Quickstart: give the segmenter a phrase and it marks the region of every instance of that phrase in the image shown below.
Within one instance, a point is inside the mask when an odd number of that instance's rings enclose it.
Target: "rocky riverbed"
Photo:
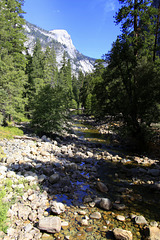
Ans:
[[[160,240],[160,218],[159,214],[160,206],[160,165],[158,159],[151,159],[146,156],[141,156],[127,155],[114,151],[110,148],[102,148],[101,144],[86,140],[82,135],[77,135],[77,130],[84,133],[84,129],[89,132],[88,127],[77,125],[72,125],[73,133],[58,137],[52,140],[43,135],[42,138],[28,136],[18,137],[9,141],[5,140],[0,141],[0,145],[3,149],[4,155],[0,162],[0,185],[2,186],[5,181],[10,181],[10,191],[3,201],[10,202],[14,196],[15,201],[8,211],[8,229],[6,234],[0,231],[0,239],[8,240],[57,239],[115,239],[134,240],[141,239]]]

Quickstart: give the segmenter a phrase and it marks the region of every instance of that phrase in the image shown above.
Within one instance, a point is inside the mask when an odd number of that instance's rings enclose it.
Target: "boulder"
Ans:
[[[45,231],[49,233],[55,233],[60,232],[61,228],[61,219],[58,217],[53,216],[49,217],[45,217],[39,220],[38,228],[41,230]]]
[[[110,200],[107,198],[102,198],[99,203],[99,205],[102,209],[106,210],[110,210],[112,208],[112,204]]]
[[[113,234],[114,232],[115,239],[120,240],[132,240],[133,238],[132,233],[129,231],[118,228],[116,228],[115,230],[114,228]]]
[[[151,226],[147,227],[144,229],[145,231],[146,238],[149,240],[160,240],[160,229],[158,227],[154,227]]]

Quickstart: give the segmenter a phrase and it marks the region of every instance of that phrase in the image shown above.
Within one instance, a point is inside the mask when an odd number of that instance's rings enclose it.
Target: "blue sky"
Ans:
[[[118,34],[120,34],[120,26],[115,26],[114,19],[115,14],[119,7],[118,0],[25,0],[24,4],[23,9],[26,13],[24,17],[26,20],[46,30],[61,29],[66,29],[71,36],[73,43],[77,49],[79,51],[85,55],[91,57],[97,58],[101,58],[103,54],[107,53],[111,48],[113,41],[115,41]]]

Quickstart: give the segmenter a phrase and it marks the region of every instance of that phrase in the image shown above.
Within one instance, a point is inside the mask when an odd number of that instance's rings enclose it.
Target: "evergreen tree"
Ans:
[[[134,54],[135,58],[139,56],[139,54],[147,56],[152,58],[153,54],[155,27],[155,15],[157,12],[155,8],[151,5],[152,1],[148,0],[140,1],[142,0],[119,0],[119,1],[122,5],[115,17],[116,21],[116,25],[117,24],[121,23],[122,29],[122,34],[119,39],[125,40],[127,43],[133,47]]]
[[[55,131],[60,131],[63,129],[63,125],[65,122],[67,118],[66,116],[67,110],[66,102],[64,100],[64,94],[63,89],[59,86],[52,87],[50,83],[41,88],[38,95],[36,95],[34,100],[33,103],[32,124],[36,129],[38,133],[52,133]]]
[[[26,96],[27,102],[25,107],[26,109],[27,116],[29,117],[31,116],[32,102],[33,102],[35,97],[43,86],[44,86],[44,54],[42,51],[40,41],[38,38],[34,47],[33,55],[32,57],[27,53],[26,57],[28,61],[27,62],[26,73],[28,77],[28,81],[26,85]]]
[[[77,82],[78,82],[77,78],[73,75],[72,80],[72,84],[73,94],[73,98],[76,102],[76,107],[79,108],[79,104],[80,98],[79,100],[80,95],[79,97],[80,92],[77,85],[78,85]]]
[[[106,93],[106,98],[107,106],[115,112],[113,113],[122,113],[124,121],[130,129],[134,136],[141,136],[143,126],[149,126],[151,122],[156,120],[158,115],[157,101],[158,101],[159,78],[156,71],[157,71],[153,63],[154,35],[155,28],[154,19],[155,9],[150,5],[150,1],[140,1],[136,0],[132,1],[128,0],[119,0],[123,5],[116,16],[116,23],[122,23],[122,35],[118,37],[116,42],[113,45],[111,52],[105,57],[108,62],[108,66],[104,78]],[[154,113],[151,113],[154,108]]]
[[[58,72],[56,60],[56,56],[55,51],[53,45],[51,48],[49,47],[46,48],[44,60],[44,81],[46,85],[47,83],[52,85],[53,86],[57,85],[57,76]]]
[[[60,70],[60,83],[59,83],[62,87],[63,85],[64,90],[67,92],[72,92],[72,83],[71,68],[70,59],[67,60],[66,56],[66,52],[64,52],[62,62],[62,66]]]
[[[65,97],[68,103],[68,107],[71,107],[72,103],[73,96],[72,81],[72,77],[71,68],[70,59],[67,60],[66,57],[66,52],[64,52],[62,62],[62,66],[59,72],[59,78],[58,82],[59,86],[61,86],[63,89],[65,93]]]
[[[87,114],[90,114],[91,112],[91,99],[93,88],[93,74],[87,74],[84,79],[83,86],[81,89],[81,101],[82,105],[86,110]]]
[[[22,16],[23,12],[21,8],[23,1],[17,0],[1,0],[0,3],[0,114],[3,115],[4,120],[9,116],[16,117],[20,117],[24,112],[24,100],[23,98],[24,86],[26,82],[25,72],[25,68],[26,62],[24,54],[23,55],[25,37],[23,33],[23,25],[25,22]]]
[[[33,86],[33,92],[37,94],[41,87],[44,86],[44,53],[42,51],[41,44],[39,39],[37,39],[33,54],[31,68],[31,83]]]

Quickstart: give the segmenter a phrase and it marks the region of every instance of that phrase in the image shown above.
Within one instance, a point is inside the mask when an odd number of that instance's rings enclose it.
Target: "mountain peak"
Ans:
[[[62,60],[64,52],[66,52],[67,59],[70,59],[73,74],[77,74],[80,70],[84,73],[92,72],[93,71],[95,59],[87,57],[80,53],[75,47],[72,42],[71,36],[69,34],[66,30],[60,29],[53,30],[49,31],[47,31],[38,27],[37,26],[26,21],[26,25],[24,27],[25,33],[27,37],[27,41],[26,41],[25,45],[28,49],[29,53],[32,55],[36,40],[39,38],[41,43],[42,49],[44,52],[47,46],[51,47],[53,44],[55,49],[56,54],[56,58],[58,66],[58,68],[60,68],[62,64]]]
[[[54,35],[55,40],[56,40],[62,44],[66,45],[69,50],[70,54],[74,57],[76,49],[72,42],[71,37],[67,31],[62,29],[58,29],[54,30],[51,30],[50,33]]]
[[[69,34],[66,30],[62,29],[56,29],[52,30],[49,32],[58,36],[66,37],[67,38],[71,38]]]

